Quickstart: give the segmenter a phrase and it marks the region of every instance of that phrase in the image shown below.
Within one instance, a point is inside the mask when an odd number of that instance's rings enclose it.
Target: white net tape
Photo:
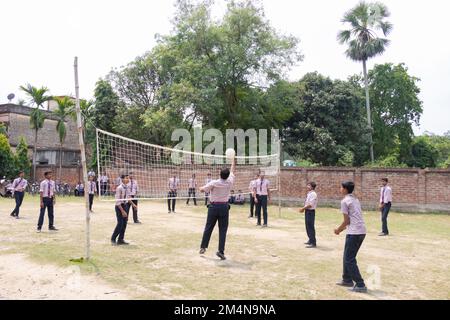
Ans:
[[[111,201],[122,174],[131,174],[138,185],[137,199],[170,199],[168,183],[170,178],[176,177],[178,181],[177,198],[185,199],[189,198],[189,181],[195,173],[196,191],[196,197],[203,197],[198,189],[206,184],[209,172],[211,179],[219,179],[220,170],[225,167],[230,167],[230,162],[225,155],[215,155],[191,152],[154,145],[130,139],[101,130],[97,128],[97,144],[99,189],[100,199],[104,201]],[[259,171],[263,171],[270,184],[270,190],[278,190],[280,161],[278,153],[274,155],[249,157],[236,157],[237,164],[236,168],[234,189],[235,193],[241,191],[244,195],[249,193],[249,183]]]

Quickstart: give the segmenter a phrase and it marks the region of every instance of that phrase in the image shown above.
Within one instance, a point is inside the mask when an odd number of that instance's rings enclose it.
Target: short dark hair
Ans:
[[[23,172],[25,171],[21,170],[17,173],[20,174],[25,173]]]
[[[230,172],[229,168],[225,168],[221,170],[220,175],[221,179],[226,180],[228,179],[230,175]]]
[[[52,174],[52,171],[46,171],[44,174],[45,178],[46,177],[50,174]]]
[[[343,188],[346,189],[349,194],[352,194],[355,188],[355,186],[354,182],[350,181],[346,181],[348,182],[343,182],[342,185]]]
[[[121,179],[126,179],[124,178],[128,177],[130,176],[128,174],[123,174],[122,176],[121,174]]]
[[[387,182],[388,183],[389,182],[388,178],[383,178],[380,180]]]
[[[314,191],[316,189],[317,185],[315,182],[309,182],[308,185],[310,185]]]

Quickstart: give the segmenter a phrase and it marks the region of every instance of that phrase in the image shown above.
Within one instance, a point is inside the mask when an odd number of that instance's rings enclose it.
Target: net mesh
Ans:
[[[179,181],[177,189],[177,198],[185,199],[189,198],[189,187],[193,187],[191,179],[195,173],[195,182],[198,198],[200,194],[198,188],[205,185],[208,178],[219,179],[220,169],[231,166],[230,160],[224,155],[215,155],[191,152],[141,142],[97,129],[97,157],[99,182],[100,186],[99,190],[100,200],[107,201],[111,200],[116,188],[120,183],[120,175],[131,173],[138,186],[137,199],[167,199],[171,197],[169,193],[169,179],[175,177]],[[249,182],[254,179],[258,172],[263,171],[270,184],[270,190],[278,190],[279,178],[279,153],[275,155],[236,157],[236,165],[234,191],[236,193],[249,194]]]

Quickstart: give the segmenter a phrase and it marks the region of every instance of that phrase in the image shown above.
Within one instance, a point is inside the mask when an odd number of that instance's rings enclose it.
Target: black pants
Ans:
[[[124,241],[125,233],[127,226],[128,220],[129,204],[123,204],[122,207],[125,211],[127,213],[127,217],[123,217],[120,209],[116,205],[115,209],[117,221],[117,224],[111,238],[111,241],[116,241],[118,237],[118,241]]]
[[[254,194],[250,194],[250,217],[254,217],[255,211],[255,203],[253,195]]]
[[[267,225],[268,221],[268,215],[267,208],[268,196],[266,195],[257,195],[257,198],[258,202],[256,205],[256,215],[258,220],[257,221],[258,225],[262,224],[261,223],[261,209],[263,209],[263,213],[264,225]]]
[[[186,204],[189,204],[191,196],[193,198],[194,204],[195,205],[197,205],[196,196],[196,189],[194,188],[189,188],[188,193],[188,198]]]
[[[209,198],[210,194],[209,193],[205,193],[205,206],[207,206],[209,201]]]
[[[382,210],[381,209],[382,223],[382,232],[386,234],[389,234],[388,225],[387,221],[390,210],[392,205],[390,201],[389,203],[385,204]]]
[[[19,216],[20,206],[22,205],[25,193],[23,192],[16,192],[18,191],[14,192],[15,201],[16,205],[14,210],[13,210],[11,214],[16,216],[17,217]]]
[[[40,213],[38,223],[38,229],[41,229],[43,225],[45,213],[46,208],[47,209],[49,221],[49,227],[53,227],[54,225],[54,209],[53,198],[50,198],[46,197],[44,198],[43,199],[43,208],[40,209]]]
[[[89,210],[92,211],[92,209],[94,198],[94,194],[89,194]]]
[[[139,222],[138,215],[138,207],[137,209],[138,204],[138,200],[136,199],[133,199],[132,202],[135,206],[136,204],[136,209],[133,205],[132,207],[133,215],[133,219],[134,223],[135,223]],[[134,198],[134,196],[132,197]]]
[[[225,248],[226,236],[228,228],[229,220],[229,212],[230,206],[227,204],[210,204],[208,207],[208,214],[206,223],[201,244],[201,248],[208,248],[212,233],[217,221],[219,228],[219,239],[218,252],[224,253]]]
[[[168,211],[171,212],[175,212],[176,201],[177,193],[176,191],[170,191],[168,194]]]
[[[306,231],[309,239],[309,243],[313,245],[316,245],[316,241],[315,222],[315,210],[306,210],[305,213],[305,221]]]
[[[100,183],[100,194],[102,195],[106,195],[107,187],[107,183]]]
[[[357,287],[364,287],[365,285],[364,280],[363,280],[358,267],[356,257],[359,250],[366,236],[367,235],[347,235],[346,238],[344,253],[343,262],[343,281],[348,283],[354,281]]]

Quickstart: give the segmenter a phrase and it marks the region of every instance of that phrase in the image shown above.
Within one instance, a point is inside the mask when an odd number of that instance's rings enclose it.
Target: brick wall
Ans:
[[[79,176],[82,180],[82,168],[62,166],[62,170],[61,181],[67,183],[73,187],[78,183]],[[53,171],[53,179],[56,180],[58,179],[59,170],[59,166],[37,166],[36,174],[38,182],[44,180],[44,173],[47,171]]]
[[[388,177],[393,190],[394,202],[393,206],[395,210],[426,212],[435,211],[450,212],[450,170],[391,169],[368,169],[346,168],[294,168],[282,170],[281,181],[281,197],[283,202],[298,205],[304,200],[307,182],[314,181],[318,184],[317,190],[322,205],[330,205],[337,206],[341,198],[339,191],[341,182],[348,180],[354,181],[356,185],[355,193],[359,198],[365,208],[375,209],[378,204],[382,177]]]

